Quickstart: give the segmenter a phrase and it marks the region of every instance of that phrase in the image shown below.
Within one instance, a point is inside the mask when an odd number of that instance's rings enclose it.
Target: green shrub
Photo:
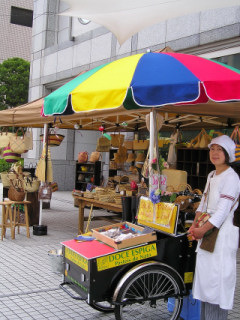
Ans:
[[[12,164],[13,163],[9,163],[4,160],[5,159],[0,159],[0,172],[4,172],[9,170],[11,168]],[[21,162],[22,166],[24,166],[24,160],[22,157],[19,161]]]

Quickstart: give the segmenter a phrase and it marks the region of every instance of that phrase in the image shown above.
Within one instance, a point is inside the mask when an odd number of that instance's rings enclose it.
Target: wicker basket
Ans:
[[[128,153],[128,158],[127,156],[126,162],[130,162],[130,163],[135,161],[136,157],[137,156],[133,153]]]
[[[121,146],[120,146],[117,153],[114,153],[114,161],[117,163],[123,163],[127,160],[128,156],[127,153],[127,149],[125,147]]]
[[[109,169],[113,170],[117,170],[117,163],[116,162],[111,160],[109,165]]]
[[[132,174],[128,175],[129,180],[130,184],[132,181],[136,181],[134,182],[139,183],[139,174],[138,173],[136,174]]]
[[[144,153],[137,153],[137,156],[135,161],[138,162],[144,162],[146,157]]]
[[[119,184],[119,192],[124,191],[130,191],[131,189],[131,185],[129,184]]]
[[[11,185],[8,191],[8,198],[13,201],[23,201],[25,197],[25,192],[22,190],[18,190],[16,189],[12,186]]]
[[[2,172],[1,174],[1,178],[3,186],[4,187],[10,187],[11,183],[10,185],[10,181],[8,177],[8,172]]]
[[[115,203],[119,205],[123,204],[122,203],[122,197],[120,196],[116,196],[114,200]]]
[[[122,146],[122,145],[124,141],[124,135],[122,134],[111,134],[111,146],[114,147],[118,147]]]
[[[109,140],[105,137],[104,136],[99,138],[98,138],[97,142],[96,151],[101,152],[108,152],[110,149],[111,144],[110,140]]]
[[[114,190],[115,188],[116,183],[114,181],[111,176],[110,178],[109,176],[108,181],[106,187]]]
[[[85,152],[79,152],[78,157],[78,163],[86,163],[88,160],[88,154],[85,150]]]
[[[100,152],[96,151],[95,151],[91,153],[89,161],[94,163],[100,159],[100,154],[101,156]]]
[[[89,198],[93,199],[94,197],[94,193],[88,192],[83,192],[83,197],[88,198]]]
[[[23,183],[23,185],[25,192],[35,192],[39,190],[40,182],[40,181],[34,178],[30,177],[25,177]]]
[[[128,175],[127,177],[126,175],[120,176],[116,176],[118,175],[114,176],[114,181],[115,181],[119,183],[128,183],[129,181]]]
[[[128,150],[132,150],[133,148],[133,141],[129,140],[125,140],[123,144],[124,147]]]
[[[16,201],[23,201],[25,197],[25,193],[24,191],[23,184],[22,180],[18,179],[14,180],[10,180],[11,185],[10,186],[8,192],[8,196],[9,200]]]
[[[182,170],[168,169],[164,169],[163,171],[162,169],[162,174],[166,176],[167,178],[167,191],[178,192],[180,191],[184,191],[187,187],[187,172]]]
[[[140,169],[142,169],[143,165],[143,163],[136,163],[135,166]]]
[[[60,134],[48,134],[48,146],[52,147],[59,146],[60,146],[65,136]],[[43,138],[44,136],[42,133],[40,136],[41,141],[43,142]]]
[[[195,194],[202,195],[202,191],[199,189],[194,189],[192,192]]]
[[[177,185],[179,186],[168,185],[167,187],[167,191],[172,192],[178,192],[187,190],[191,193],[193,193],[193,191],[190,185],[186,183],[182,183],[182,184]]]
[[[175,204],[178,204],[180,208],[181,212],[182,211],[186,210],[189,206],[190,205],[190,201],[188,201],[192,198],[190,196],[186,196],[183,195],[179,196],[178,196],[175,201]]]
[[[14,163],[19,161],[21,157],[21,155],[12,151],[9,146],[8,146],[3,149],[3,158],[6,162],[10,163]]]
[[[134,140],[133,143],[133,150],[147,150],[149,146],[149,140]]]
[[[190,205],[191,210],[195,213],[197,209],[200,204],[200,200],[199,202],[192,202]]]

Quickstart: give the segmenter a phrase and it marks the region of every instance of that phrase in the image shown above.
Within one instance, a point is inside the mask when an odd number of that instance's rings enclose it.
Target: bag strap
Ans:
[[[240,141],[240,137],[239,126],[235,126],[235,127],[230,137],[235,143],[239,143]]]
[[[21,132],[22,132],[22,134],[23,138],[25,134],[23,128],[21,127],[20,126],[17,130],[15,136],[16,134],[16,139],[18,137],[18,133]]]
[[[233,205],[231,206],[231,210],[229,211],[233,211],[232,210],[237,202],[238,202],[239,197],[238,196],[235,200]]]
[[[236,133],[237,131],[237,135],[238,143],[240,143],[240,130],[238,126],[237,125]]]
[[[216,171],[215,169],[212,173],[213,174],[209,177],[206,193],[204,195],[204,204],[202,205],[206,205],[206,209],[207,211],[208,201],[208,197],[210,189],[210,181],[212,177],[213,177]]]
[[[0,133],[0,135],[3,135],[5,132],[6,137],[8,134],[8,127],[2,127]]]

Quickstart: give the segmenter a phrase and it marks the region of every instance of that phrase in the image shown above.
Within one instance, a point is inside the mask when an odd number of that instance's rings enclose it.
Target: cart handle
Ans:
[[[74,299],[77,300],[86,300],[86,299],[79,296],[76,296],[71,293],[66,287],[63,286],[67,285],[71,286],[70,285],[74,286],[74,284],[70,282],[64,282],[60,284],[59,287],[63,290],[70,296]]]

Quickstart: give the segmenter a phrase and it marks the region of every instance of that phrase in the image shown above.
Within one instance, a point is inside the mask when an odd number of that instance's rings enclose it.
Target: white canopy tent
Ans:
[[[141,30],[147,27],[170,19],[189,14],[207,10],[240,5],[239,0],[203,0],[199,1],[187,0],[130,0],[120,0],[122,1],[114,0],[63,0],[68,4],[69,8],[60,15],[72,16],[90,20],[107,28],[116,36],[120,45],[121,45],[129,38]]]

